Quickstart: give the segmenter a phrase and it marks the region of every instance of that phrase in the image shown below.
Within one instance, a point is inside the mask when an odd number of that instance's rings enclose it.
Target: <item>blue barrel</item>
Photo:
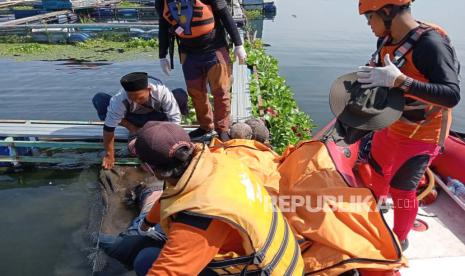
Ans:
[[[41,10],[36,9],[28,10],[19,10],[15,9],[14,11],[13,9],[13,13],[15,17],[15,19],[19,19],[28,17],[37,15],[41,13]]]
[[[67,42],[69,43],[73,43],[84,42],[90,38],[90,35],[86,33],[74,33],[70,35]]]
[[[269,3],[265,3],[263,9],[264,13],[267,14],[276,14],[277,10],[277,9],[273,2]]]
[[[121,9],[119,10],[118,11],[118,15],[124,17],[137,17],[138,13],[137,9]]]

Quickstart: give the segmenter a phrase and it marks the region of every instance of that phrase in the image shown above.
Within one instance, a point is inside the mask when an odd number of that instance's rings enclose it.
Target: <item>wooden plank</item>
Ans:
[[[42,14],[28,17],[15,20],[8,21],[6,22],[0,23],[1,26],[14,25],[18,25],[25,24],[29,22],[39,21],[54,17],[56,17],[60,15],[65,15],[72,12],[66,10],[62,10],[64,11],[59,11]]]
[[[81,139],[101,139],[103,131],[102,129],[102,125],[95,125],[91,124],[87,125],[67,124],[36,124],[0,123],[0,136],[9,137],[7,136],[20,137],[28,137],[51,138],[64,138],[80,140]],[[115,131],[115,138],[120,139],[127,139],[128,135],[128,131],[124,128],[118,126]]]
[[[0,120],[0,137],[36,137],[44,139],[70,139],[77,140],[102,139],[103,129],[102,131],[103,122],[85,121],[64,121],[18,120]],[[115,131],[115,139],[128,139],[128,130],[122,127],[117,127]],[[198,126],[189,126],[183,125],[183,127],[186,131],[190,131],[196,128]]]
[[[32,4],[37,2],[39,1],[33,0],[24,0],[20,1],[9,1],[0,3],[0,9],[3,8],[14,6],[21,5],[25,5]]]
[[[16,163],[14,162],[27,163],[37,163],[58,164],[62,163],[71,164],[81,164],[96,165],[102,163],[102,159],[98,156],[94,157],[87,157],[79,156],[73,157],[67,158],[69,157],[46,157],[24,156],[18,156],[14,157],[10,156],[0,156],[0,162],[9,162]],[[115,158],[115,164],[120,165],[136,165],[140,164],[137,158]]]
[[[233,65],[233,78],[231,106],[231,116],[233,122],[242,122],[252,117],[252,109],[250,97],[250,91],[249,87],[250,77],[250,73],[248,67],[245,65],[240,65],[237,60]]]
[[[0,146],[17,147],[31,147],[36,148],[59,149],[95,149],[99,150],[103,149],[103,142],[83,142],[77,141],[79,142],[71,141],[67,142],[59,141],[13,141],[12,136],[10,140],[0,141]],[[127,143],[115,143],[115,150],[119,150],[127,148]]]
[[[147,23],[139,22],[137,23],[96,23],[82,24],[78,23],[52,24],[38,24],[16,25],[0,25],[0,30],[5,31],[15,31],[37,29],[44,29],[42,30],[51,29],[59,29],[74,28],[78,29],[82,28],[87,29],[91,28],[96,29],[103,31],[111,29],[126,29],[135,28],[155,30],[157,34],[159,27],[158,22],[153,22]]]

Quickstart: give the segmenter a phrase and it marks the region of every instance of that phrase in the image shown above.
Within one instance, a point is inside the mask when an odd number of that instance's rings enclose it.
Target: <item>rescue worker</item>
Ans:
[[[183,113],[187,114],[187,96],[185,91],[181,89],[172,92],[160,82],[156,84],[149,83],[147,73],[143,72],[133,72],[122,77],[120,82],[124,90],[113,96],[103,93],[98,93],[93,97],[92,101],[100,119],[105,121],[103,129],[103,138],[105,153],[102,163],[103,169],[110,169],[115,165],[114,148],[114,132],[116,127],[120,125],[126,128],[132,136],[148,121],[167,121],[181,124],[181,112],[179,106],[183,107]]]
[[[225,31],[226,30],[235,46],[234,51],[235,56],[243,63],[246,57],[246,53],[236,25],[229,11],[225,0],[155,0],[156,8],[160,17],[159,24],[159,54],[161,70],[168,76],[172,68],[172,61],[167,59],[170,43],[174,43],[175,36],[179,43],[180,58],[188,92],[192,100],[200,127],[190,132],[189,136],[193,139],[199,138],[215,130],[223,141],[229,139],[227,133],[230,123],[230,97],[231,75],[232,71]],[[213,103],[214,109],[212,113],[208,96],[207,83],[213,96]]]
[[[298,244],[281,212],[274,206],[269,195],[249,169],[239,161],[224,154],[214,154],[203,144],[194,145],[185,131],[178,125],[166,122],[149,122],[139,131],[136,146],[139,158],[158,178],[165,181],[164,190],[158,206],[154,206],[138,228],[142,235],[159,221],[168,238],[160,253],[153,249],[147,248],[141,251],[134,261],[135,270],[140,275],[179,275],[195,275],[206,272],[205,268],[215,273],[237,274],[261,271],[270,275],[302,275],[303,265]]]
[[[418,210],[418,201],[416,197],[416,189],[420,179],[431,162],[436,157],[448,134],[451,123],[451,108],[458,104],[460,97],[460,92],[458,76],[459,66],[455,53],[447,36],[441,28],[417,21],[411,14],[410,7],[413,0],[359,0],[359,13],[365,15],[374,34],[378,39],[378,50],[374,53],[369,66],[361,66],[357,75],[362,88],[383,87],[398,88],[403,91],[406,102],[402,117],[387,128],[374,134],[369,162],[373,171],[373,190],[378,197],[383,198],[390,192],[394,203],[394,231],[401,243],[404,250],[408,247],[408,234],[412,227]]]

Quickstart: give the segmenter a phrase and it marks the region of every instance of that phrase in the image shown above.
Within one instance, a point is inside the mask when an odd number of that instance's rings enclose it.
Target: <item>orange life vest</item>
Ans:
[[[424,119],[420,121],[413,121],[404,116],[389,127],[389,129],[398,134],[409,138],[429,143],[438,144],[442,146],[448,135],[452,120],[452,116],[451,109],[433,104],[408,94],[408,92],[404,95],[408,99],[404,109],[405,112],[416,110],[424,110]],[[379,52],[379,57],[383,57],[387,54],[394,58],[394,62],[404,74],[416,80],[424,82],[430,82],[416,67],[413,62],[413,48],[422,35],[430,31],[437,31],[449,44],[450,42],[444,29],[436,25],[419,22],[420,24],[416,31],[412,33],[410,37],[406,39],[404,43],[395,45],[383,45]],[[383,58],[379,58],[383,67],[384,65]]]
[[[284,216],[275,206],[271,198],[255,176],[245,165],[238,160],[223,153],[212,154],[208,148],[198,145],[195,155],[186,171],[175,185],[166,184],[160,200],[161,212],[160,226],[167,232],[174,218],[182,212],[195,216],[207,217],[220,220],[227,223],[241,234],[242,239],[241,243],[247,255],[241,256],[232,251],[225,254],[217,254],[212,262],[207,266],[219,275],[236,275],[243,274],[279,276],[284,275],[302,275],[303,269],[303,263],[299,246]]]
[[[181,38],[185,39],[192,38],[197,38],[210,33],[215,29],[215,21],[212,6],[204,4],[201,0],[164,0],[163,16],[174,28],[175,33]]]

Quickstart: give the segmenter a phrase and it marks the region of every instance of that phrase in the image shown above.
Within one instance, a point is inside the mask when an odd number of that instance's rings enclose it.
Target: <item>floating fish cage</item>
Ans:
[[[42,0],[42,5],[43,9],[50,11],[54,10],[73,9],[85,7],[88,7],[97,6],[103,2],[104,1],[96,0]]]
[[[157,37],[159,26],[154,24],[114,23],[92,23],[90,24],[37,24],[13,26],[0,26],[0,40],[2,36],[4,37],[13,36],[20,37],[23,42],[53,43],[51,44],[72,43],[84,42],[91,39],[103,38],[118,41],[128,40],[132,38],[138,38],[146,40],[152,39]]]
[[[245,10],[262,10],[263,14],[268,15],[275,15],[277,11],[277,8],[274,2],[266,2],[262,0],[243,0],[242,2],[242,6],[243,6]]]

